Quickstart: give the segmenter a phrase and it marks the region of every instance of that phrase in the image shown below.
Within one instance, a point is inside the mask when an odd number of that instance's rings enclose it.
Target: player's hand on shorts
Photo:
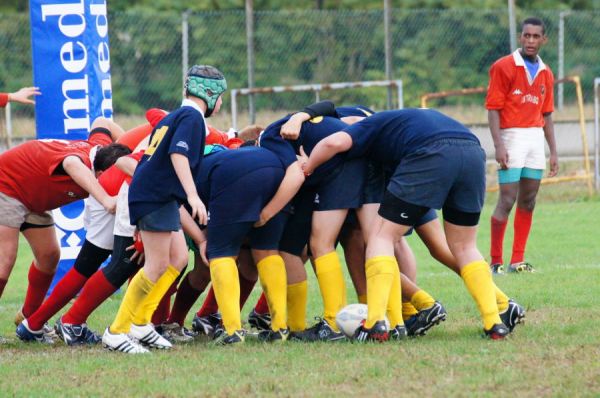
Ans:
[[[39,87],[25,87],[15,92],[9,94],[9,101],[14,102],[18,102],[24,104],[35,104],[34,100],[30,99],[29,97],[40,95]]]
[[[551,154],[549,159],[550,169],[548,175],[548,177],[553,177],[557,175],[559,170],[558,155],[556,154]]]
[[[197,245],[199,249],[199,254],[202,261],[207,267],[209,266],[209,262],[206,254],[207,246],[207,241],[205,240],[198,243],[197,244]]]
[[[109,196],[105,199],[104,199],[102,204],[106,211],[111,214],[116,214],[117,198],[116,196]]]
[[[133,254],[130,258],[130,260],[136,262],[140,266],[144,261],[145,257],[144,252],[144,248],[140,233],[136,230],[133,237],[135,242],[130,246],[126,248],[127,251],[134,250]]]
[[[302,124],[303,121],[293,115],[288,121],[281,126],[280,131],[280,135],[285,139],[292,140],[296,140],[298,139]]]
[[[508,167],[509,155],[505,147],[501,146],[496,148],[496,160],[501,170],[502,169],[507,169]]]
[[[264,226],[272,217],[272,216],[268,214],[263,210],[264,211],[261,211],[259,218],[259,220],[255,222],[254,227],[258,228]]]
[[[191,214],[193,219],[198,219],[200,225],[207,225],[207,212],[205,207],[198,195],[191,195],[187,197],[188,203],[192,211]]]

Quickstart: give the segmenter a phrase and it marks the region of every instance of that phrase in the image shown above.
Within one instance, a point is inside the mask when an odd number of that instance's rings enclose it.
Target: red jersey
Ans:
[[[61,166],[64,159],[69,156],[78,156],[87,167],[91,169],[91,164],[89,156],[90,150],[96,145],[96,141],[41,140],[33,140],[20,145],[1,154],[0,155],[0,191],[7,195],[20,201],[32,212],[40,213],[58,208],[74,201],[85,198],[90,194],[74,182],[70,176],[65,173]],[[104,135],[96,134],[92,137]]]
[[[8,94],[6,93],[0,93],[0,107],[5,107],[7,105],[8,101]]]
[[[501,58],[492,65],[489,72],[490,78],[485,105],[487,110],[498,110],[500,114],[500,129],[515,127],[544,127],[543,115],[554,111],[553,93],[554,83],[554,77],[550,68],[538,57],[539,67],[535,76],[530,76],[520,53],[518,49],[513,53]]]

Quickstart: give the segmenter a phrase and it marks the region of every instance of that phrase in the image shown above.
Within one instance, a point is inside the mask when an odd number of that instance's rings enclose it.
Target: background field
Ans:
[[[600,198],[582,199],[580,195],[570,194],[571,188],[564,186],[544,187],[535,217],[533,234],[529,243],[528,258],[538,269],[537,274],[497,276],[496,283],[527,308],[526,322],[507,341],[495,342],[482,339],[476,309],[459,279],[430,258],[417,237],[409,238],[419,260],[419,283],[444,303],[449,313],[448,320],[425,337],[396,343],[359,345],[347,343],[310,345],[294,343],[276,346],[250,342],[241,347],[212,347],[204,341],[176,347],[170,352],[154,352],[150,355],[131,357],[107,352],[99,347],[70,349],[61,344],[50,347],[33,344],[26,345],[16,340],[12,320],[23,299],[27,268],[32,256],[26,244],[22,242],[18,262],[0,303],[0,334],[12,340],[8,345],[0,346],[0,396],[185,396],[277,395],[284,396],[374,395],[381,396],[600,396],[600,309],[597,296],[600,283],[600,222]],[[90,326],[100,332],[113,318],[121,297],[119,293],[90,317]],[[489,243],[489,215],[496,198],[493,194],[488,197],[479,237],[479,246],[487,252]],[[309,317],[319,314],[321,305],[316,282],[311,274],[309,297]],[[253,304],[258,294],[256,290],[248,302]],[[357,300],[349,288],[349,302]],[[506,252],[512,239],[509,227]]]

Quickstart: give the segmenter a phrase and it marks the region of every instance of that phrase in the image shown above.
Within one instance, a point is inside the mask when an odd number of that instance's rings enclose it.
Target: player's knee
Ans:
[[[60,250],[57,246],[57,248],[51,248],[48,250],[43,252],[36,255],[36,259],[38,267],[40,270],[46,273],[52,273],[56,270],[58,263],[60,260]]]

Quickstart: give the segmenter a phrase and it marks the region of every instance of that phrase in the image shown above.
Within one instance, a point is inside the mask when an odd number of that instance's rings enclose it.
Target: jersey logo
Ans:
[[[180,147],[186,150],[187,152],[189,149],[189,147],[187,143],[183,141],[180,141],[175,144],[177,145],[175,146]]]
[[[517,89],[514,90],[512,94],[515,95],[521,95],[523,94],[521,90],[517,88]]]
[[[544,96],[545,94],[545,85],[541,84],[543,85],[540,85],[540,87],[541,95]]]
[[[309,120],[310,122],[315,124],[319,123],[323,121],[323,116],[317,116]]]

